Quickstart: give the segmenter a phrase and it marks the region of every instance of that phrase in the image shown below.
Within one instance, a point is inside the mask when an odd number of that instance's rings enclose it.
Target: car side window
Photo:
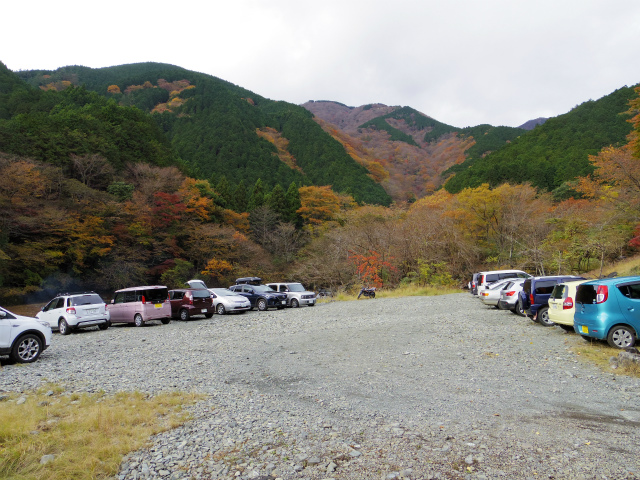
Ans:
[[[124,292],[124,303],[126,303],[135,302],[137,297],[137,292],[133,291],[126,291],[128,292]]]
[[[115,295],[113,303],[115,304],[124,303],[124,299],[125,295],[124,292],[119,292]]]
[[[252,288],[248,287],[249,286],[244,286],[243,288],[243,292],[250,293],[250,294],[254,293]]]
[[[628,298],[633,299],[640,299],[640,284],[631,284],[627,285],[619,286],[618,288],[623,295]]]

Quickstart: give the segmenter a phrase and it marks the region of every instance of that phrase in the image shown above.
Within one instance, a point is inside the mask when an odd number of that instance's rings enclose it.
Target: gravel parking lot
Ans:
[[[4,365],[0,372],[0,390],[25,391],[47,382],[58,382],[77,392],[136,390],[152,393],[167,389],[207,393],[207,399],[192,407],[193,421],[153,438],[149,448],[129,454],[121,466],[119,479],[159,478],[176,479],[240,478],[325,479],[464,479],[514,478],[599,479],[640,478],[638,447],[640,418],[639,379],[613,375],[579,361],[568,349],[584,340],[557,327],[545,328],[513,314],[488,308],[466,293],[436,297],[417,297],[326,303],[316,307],[220,316],[143,327],[115,326],[106,331],[86,330],[65,337],[55,334],[52,345],[34,365]]]

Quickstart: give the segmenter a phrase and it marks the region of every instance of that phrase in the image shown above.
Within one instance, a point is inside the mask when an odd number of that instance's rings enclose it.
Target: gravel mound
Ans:
[[[640,478],[638,443],[640,380],[606,373],[581,361],[568,349],[584,340],[557,327],[546,328],[511,313],[488,308],[467,293],[434,297],[417,297],[326,303],[313,307],[221,316],[143,327],[113,326],[108,331],[88,330],[65,336],[55,335],[51,346],[34,365],[4,365],[0,372],[0,391],[26,391],[47,382],[59,382],[76,392],[142,391],[152,393],[170,390],[197,391],[208,397],[190,409],[194,419],[181,427],[156,436],[148,448],[128,454],[121,466],[118,479],[276,479],[594,479]]]

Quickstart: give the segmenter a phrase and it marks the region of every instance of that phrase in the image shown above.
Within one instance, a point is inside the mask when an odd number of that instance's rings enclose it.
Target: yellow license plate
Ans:
[[[155,304],[154,307],[157,308],[162,308],[162,304],[158,303],[159,304]]]
[[[581,332],[587,334],[585,333],[589,333],[588,327],[583,325],[582,327],[581,325]]]

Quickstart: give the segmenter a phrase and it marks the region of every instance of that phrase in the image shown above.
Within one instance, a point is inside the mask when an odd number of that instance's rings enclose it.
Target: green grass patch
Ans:
[[[37,391],[20,394],[6,394],[9,398],[0,402],[0,478],[7,480],[20,480],[106,479],[116,475],[123,456],[144,446],[152,435],[179,426],[189,419],[189,415],[183,411],[183,407],[194,403],[201,399],[202,395],[178,392],[164,393],[153,396],[140,393],[94,394],[67,393],[62,387],[48,386]],[[53,460],[46,463],[40,463],[44,455],[53,455]],[[19,405],[16,400],[24,396],[27,400]]]

